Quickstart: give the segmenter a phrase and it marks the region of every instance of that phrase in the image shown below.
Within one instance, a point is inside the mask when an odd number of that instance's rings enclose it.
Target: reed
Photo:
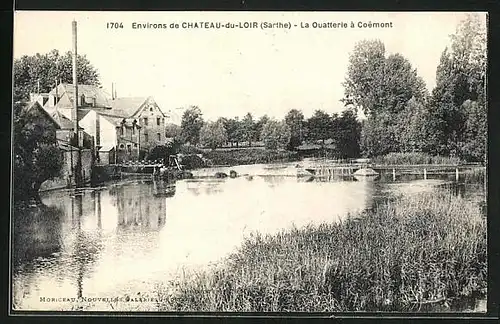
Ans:
[[[351,311],[417,311],[422,305],[439,302],[444,303],[479,293],[484,295],[486,287],[486,219],[476,204],[449,194],[423,193],[415,196],[402,196],[355,217],[351,216],[339,223],[313,225],[283,231],[274,235],[253,234],[245,240],[239,249],[216,266],[207,270],[191,272],[158,288],[159,310],[192,311],[281,312],[293,311],[322,312]]]

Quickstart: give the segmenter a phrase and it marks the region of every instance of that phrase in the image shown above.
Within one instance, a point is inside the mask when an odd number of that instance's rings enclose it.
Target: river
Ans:
[[[328,179],[321,181],[310,178],[298,178],[293,164],[240,166],[232,168],[242,175],[236,178],[217,179],[212,176],[218,171],[229,172],[229,168],[205,169],[194,171],[195,179],[178,181],[174,184],[150,180],[125,180],[77,192],[64,190],[41,193],[43,206],[16,210],[13,214],[13,247],[12,286],[13,308],[17,310],[74,310],[74,304],[60,298],[135,296],[151,292],[157,284],[174,277],[187,268],[203,267],[222,259],[237,247],[245,237],[254,232],[273,233],[288,228],[323,222],[335,222],[353,213],[369,208],[392,196],[432,190],[450,190],[454,193],[484,204],[484,186],[482,180],[471,180],[464,174],[457,182],[454,175],[427,175],[426,181],[419,175],[397,177],[395,181],[390,174],[383,174],[373,181],[358,179]],[[91,310],[115,310],[109,302],[96,302]],[[154,310],[154,303],[144,303],[131,310]],[[475,311],[484,311],[485,303],[482,299],[477,306],[469,306]]]

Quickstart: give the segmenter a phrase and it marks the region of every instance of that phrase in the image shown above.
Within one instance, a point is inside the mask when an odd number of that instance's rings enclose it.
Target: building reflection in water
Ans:
[[[152,230],[156,231],[162,228],[165,223],[166,217],[166,198],[171,197],[175,194],[175,184],[164,181],[153,181],[153,185],[141,185],[133,184],[121,185],[114,188],[114,193],[118,214],[118,229],[129,229]]]

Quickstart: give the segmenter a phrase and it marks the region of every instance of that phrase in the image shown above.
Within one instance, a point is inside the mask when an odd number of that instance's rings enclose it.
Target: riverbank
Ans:
[[[186,274],[183,278],[159,288],[157,294],[162,301],[159,305],[160,311],[232,311],[245,312],[266,311],[270,312],[291,311],[325,312],[344,311],[417,311],[424,305],[452,305],[456,301],[472,296],[485,294],[487,265],[486,218],[475,203],[444,193],[428,193],[400,197],[358,217],[350,217],[347,221],[284,231],[275,235],[254,235],[246,239],[242,246],[227,259],[210,270]]]

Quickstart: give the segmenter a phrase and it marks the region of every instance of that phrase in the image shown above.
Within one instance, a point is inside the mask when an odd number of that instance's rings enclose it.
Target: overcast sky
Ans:
[[[398,52],[407,57],[431,90],[435,83],[435,73],[441,53],[449,43],[449,35],[454,33],[458,22],[465,17],[465,13],[412,13],[310,12],[306,13],[248,12],[54,12],[18,11],[15,15],[14,38],[14,57],[50,52],[53,48],[63,52],[72,50],[71,21],[78,21],[78,54],[84,54],[99,71],[103,86],[110,91],[112,82],[116,83],[118,96],[153,96],[164,110],[191,105],[199,105],[206,118],[242,116],[248,111],[258,117],[264,114],[280,118],[291,108],[301,109],[308,118],[317,108],[330,112],[342,111],[341,99],[344,91],[342,84],[347,70],[349,54],[358,40],[378,38],[384,42],[388,54]],[[320,22],[392,22],[393,28],[302,29],[296,26],[291,29],[132,29],[132,23],[153,23],[192,22],[196,21],[243,22],[248,21],[289,22],[293,24]],[[124,29],[106,29],[107,22],[122,22]]]

